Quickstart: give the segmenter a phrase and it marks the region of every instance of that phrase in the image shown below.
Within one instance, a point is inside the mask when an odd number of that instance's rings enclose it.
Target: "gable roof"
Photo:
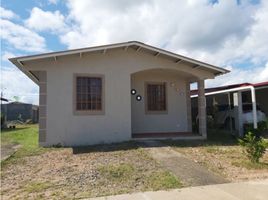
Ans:
[[[230,72],[230,71],[216,66],[187,57],[162,49],[152,46],[136,41],[129,41],[129,42],[109,44],[110,45],[104,45],[85,48],[74,49],[70,50],[53,52],[19,57],[9,58],[9,60],[25,73],[29,75],[23,68],[23,63],[29,61],[48,58],[52,58],[57,59],[57,57],[66,56],[75,54],[79,54],[81,57],[83,53],[95,52],[98,51],[102,51],[104,54],[107,50],[112,49],[119,48],[123,48],[126,50],[129,48],[133,48],[137,51],[139,51],[143,49],[151,51],[154,55],[155,56],[159,56],[164,55],[171,59],[175,62],[177,63],[184,62],[189,63],[193,65],[193,68],[201,68],[208,71],[212,72],[215,76],[224,74]]]

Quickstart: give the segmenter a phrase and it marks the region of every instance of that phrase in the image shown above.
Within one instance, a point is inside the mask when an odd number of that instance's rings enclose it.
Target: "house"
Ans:
[[[164,138],[175,137],[185,139],[206,139],[206,112],[204,92],[204,81],[226,73],[227,70],[139,42],[132,41],[128,42],[57,52],[21,57],[11,58],[10,61],[14,64],[40,87],[39,120],[39,145],[46,146],[57,144],[67,146],[88,145],[92,144],[118,142],[138,138],[157,137]],[[198,82],[200,124],[199,134],[192,134],[191,106],[190,95],[190,85],[194,82]]]
[[[10,103],[2,104],[1,107],[1,112],[6,116],[6,120],[9,121],[18,120],[19,118],[23,121],[30,120],[34,123],[38,123],[38,106],[36,105],[26,103],[18,102],[12,102]]]
[[[227,121],[230,123],[224,123],[228,125],[227,129],[230,129],[235,132],[240,136],[243,136],[244,132],[244,124],[246,123],[253,124],[256,129],[258,126],[258,122],[265,119],[268,115],[268,81],[264,82],[256,83],[243,83],[223,86],[219,87],[209,88],[205,89],[206,102],[207,106],[207,116],[216,116],[214,120],[218,121],[217,116],[220,114],[221,119],[219,120],[223,123]],[[198,114],[197,108],[198,110],[197,96],[198,90],[191,90],[192,104],[192,116],[195,120]],[[219,122],[216,123],[219,124]]]

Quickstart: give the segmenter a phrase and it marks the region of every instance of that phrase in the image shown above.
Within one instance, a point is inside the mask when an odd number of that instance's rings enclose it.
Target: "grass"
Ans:
[[[50,149],[46,148],[39,147],[38,142],[38,125],[20,125],[15,129],[10,129],[2,130],[1,133],[1,146],[9,145],[12,144],[17,145],[15,144],[20,145],[20,146],[17,151],[13,154],[7,159],[1,162],[1,168],[5,165],[10,162],[16,162],[18,158],[22,158],[26,156],[31,156],[40,154],[45,152],[49,150]]]
[[[168,189],[177,188],[181,188],[182,186],[182,184],[179,179],[174,176],[174,175],[169,172],[165,171],[157,171],[153,173],[152,173],[150,177],[148,177],[148,183],[147,183],[150,188],[153,188],[153,190]]]
[[[136,180],[143,180],[144,184],[143,189],[144,191],[149,190],[169,189],[182,187],[182,185],[179,179],[177,178],[171,173],[167,171],[158,169],[154,171],[149,174],[144,173],[141,169],[135,168],[131,165],[126,163],[122,164],[120,164],[112,165],[111,164],[100,166],[99,169],[98,169],[102,177],[106,179],[107,181],[111,183],[116,184],[124,182],[127,184],[126,181],[130,179],[130,177],[134,178]]]
[[[29,193],[36,193],[41,192],[50,188],[51,187],[53,187],[53,184],[47,181],[45,182],[32,182],[28,184],[24,187],[24,190]]]
[[[248,159],[243,151],[243,149],[238,143],[237,139],[233,137],[230,133],[224,131],[210,130],[208,133],[208,139],[204,141],[166,141],[166,144],[172,146],[176,150],[183,154],[190,159],[194,160],[200,164],[203,165],[210,170],[223,176],[231,181],[240,181],[246,179],[256,178],[267,177],[268,169],[268,153],[265,154],[260,163],[251,163]]]
[[[122,180],[131,176],[134,172],[134,167],[132,165],[128,164],[123,164],[119,165],[108,165],[102,166],[99,168],[99,172],[100,172],[103,177],[104,175],[107,179],[114,180]]]
[[[97,145],[85,147],[67,148],[55,149],[57,148],[43,148],[38,146],[38,129],[37,125],[18,126],[16,129],[3,130],[1,134],[1,145],[6,146],[10,146],[11,144],[20,145],[20,148],[10,157],[1,163],[1,177],[2,181],[1,196],[7,199],[27,199],[31,198],[38,199],[51,199],[55,198],[66,199],[74,199],[136,192],[157,190],[162,189],[162,190],[182,187],[180,180],[164,169],[154,160],[150,156],[144,148],[141,148],[139,143],[135,142],[125,142],[107,145]],[[47,152],[46,156],[41,154]]]
[[[245,168],[249,170],[255,169],[257,170],[268,169],[268,163],[263,162],[255,163],[251,162],[247,160],[239,160],[241,161],[236,161],[232,162],[232,165],[239,167],[241,167]]]

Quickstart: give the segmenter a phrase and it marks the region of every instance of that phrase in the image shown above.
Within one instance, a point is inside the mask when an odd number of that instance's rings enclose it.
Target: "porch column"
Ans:
[[[235,127],[238,132],[238,134],[241,138],[243,135],[243,131],[244,133],[243,126],[243,121],[242,117],[243,113],[242,104],[242,96],[241,91],[239,91],[234,93],[233,92],[233,97],[234,111],[235,123]]]
[[[186,97],[187,101],[186,99],[187,103],[187,120],[188,128],[188,132],[192,132],[192,109],[191,100],[190,87],[190,83],[188,80],[186,83]]]
[[[199,126],[199,134],[203,136],[204,139],[208,138],[207,137],[207,130],[206,113],[206,100],[204,87],[204,80],[199,80],[198,83],[198,108]]]

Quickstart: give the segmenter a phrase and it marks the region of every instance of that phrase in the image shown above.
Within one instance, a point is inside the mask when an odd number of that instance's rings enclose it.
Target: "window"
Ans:
[[[78,76],[80,75],[76,76],[75,80],[76,94],[75,92],[76,98],[75,105],[76,111],[83,111],[98,112],[103,110],[103,79],[102,77],[94,76]]]
[[[167,110],[166,101],[166,84],[164,83],[148,83],[147,86],[147,111],[165,111]]]

